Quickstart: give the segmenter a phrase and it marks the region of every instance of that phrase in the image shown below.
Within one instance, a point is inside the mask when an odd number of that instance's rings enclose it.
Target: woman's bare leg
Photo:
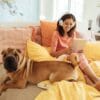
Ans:
[[[86,68],[84,68],[83,72],[95,83],[100,80],[96,75],[95,73],[90,66],[89,64]]]
[[[94,87],[100,91],[100,81],[98,82],[94,85]]]
[[[80,62],[79,67],[80,65],[80,68],[84,73],[86,75],[95,83],[99,81],[100,81],[100,78],[98,78],[93,70],[89,64],[86,58],[82,52],[80,55],[79,53]]]
[[[84,75],[85,79],[87,84],[93,86],[94,84],[94,82],[90,79],[89,78],[87,75]]]
[[[96,88],[96,89],[100,91],[100,81],[99,81],[95,83],[92,82],[94,81],[92,81],[85,75],[86,82],[87,84],[92,86]]]

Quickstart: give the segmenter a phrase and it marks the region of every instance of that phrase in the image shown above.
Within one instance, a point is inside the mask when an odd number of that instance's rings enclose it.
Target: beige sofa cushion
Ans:
[[[6,48],[11,47],[15,48],[19,48],[23,51],[25,48],[26,44],[26,40],[31,39],[31,35],[33,30],[31,27],[23,27],[25,28],[20,27],[22,28],[0,28],[0,62],[2,62],[1,57],[1,51],[5,49]]]

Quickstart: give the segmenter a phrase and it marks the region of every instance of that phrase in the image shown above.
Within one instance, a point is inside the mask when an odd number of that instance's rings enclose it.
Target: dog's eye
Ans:
[[[6,57],[6,54],[4,54],[3,57]]]

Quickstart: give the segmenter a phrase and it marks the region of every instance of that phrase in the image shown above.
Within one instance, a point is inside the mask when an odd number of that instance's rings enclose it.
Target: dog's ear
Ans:
[[[7,50],[3,50],[1,53],[1,55],[5,55],[6,51]]]
[[[21,50],[20,49],[16,49],[17,52],[21,53]]]
[[[12,48],[7,48],[7,52],[11,52],[15,49]]]

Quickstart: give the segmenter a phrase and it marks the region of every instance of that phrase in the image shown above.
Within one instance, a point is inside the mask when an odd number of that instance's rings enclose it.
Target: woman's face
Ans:
[[[65,20],[64,21],[62,26],[63,28],[65,33],[69,31],[70,31],[70,30],[75,24],[75,23],[72,18],[70,18]]]

